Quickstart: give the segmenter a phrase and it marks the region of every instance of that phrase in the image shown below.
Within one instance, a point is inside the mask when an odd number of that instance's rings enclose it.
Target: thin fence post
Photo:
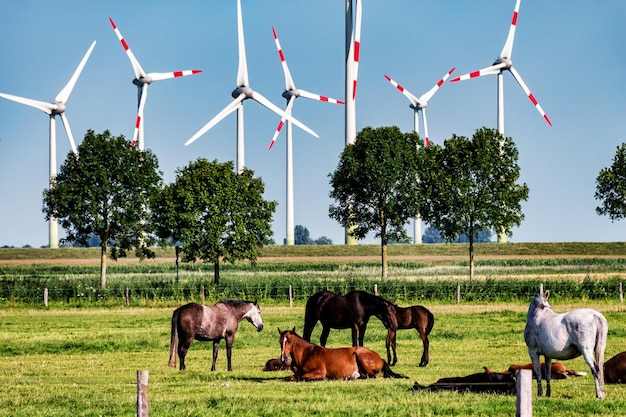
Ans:
[[[460,300],[461,292],[460,282],[457,282],[457,304],[460,304]]]
[[[126,287],[125,294],[126,306],[129,307],[130,300],[130,296],[129,289],[130,288]]]
[[[289,306],[292,307],[293,307],[293,289],[291,283],[289,286]]]
[[[204,306],[205,303],[205,288],[203,285],[201,288],[201,302]]]
[[[148,370],[137,370],[137,417],[149,417],[149,409],[148,386],[149,374]]]
[[[532,370],[528,369],[525,369],[517,371],[516,382],[516,417],[532,417]]]
[[[48,288],[44,288],[44,296],[43,294],[44,302],[44,306],[47,307],[48,307],[49,303],[48,302]]]
[[[623,284],[621,281],[619,284],[619,293],[620,303],[623,303],[624,298],[623,293]]]
[[[378,295],[378,287],[376,283],[374,285],[374,294],[377,295]]]

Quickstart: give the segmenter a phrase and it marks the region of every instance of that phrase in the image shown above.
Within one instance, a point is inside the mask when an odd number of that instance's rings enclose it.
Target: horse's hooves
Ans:
[[[422,361],[419,365],[419,367],[426,367],[428,364],[428,362],[424,361]]]

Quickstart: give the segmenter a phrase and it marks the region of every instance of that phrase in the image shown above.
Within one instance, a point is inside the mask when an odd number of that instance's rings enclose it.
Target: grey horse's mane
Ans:
[[[245,304],[255,304],[257,303],[245,300],[238,300],[226,299],[219,302],[233,307],[240,307]]]

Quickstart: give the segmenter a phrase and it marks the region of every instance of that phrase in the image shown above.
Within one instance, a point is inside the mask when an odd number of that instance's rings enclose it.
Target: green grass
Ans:
[[[408,391],[415,381],[427,385],[442,377],[481,372],[483,366],[502,371],[512,362],[529,362],[523,339],[526,304],[468,304],[460,306],[441,303],[428,306],[437,317],[431,337],[431,363],[425,368],[417,368],[422,348],[417,332],[405,330],[398,332],[398,364],[394,371],[410,376],[405,380],[381,379],[296,383],[283,380],[290,372],[264,373],[261,369],[266,360],[279,354],[277,327],[302,329],[303,307],[262,306],[265,329],[258,334],[246,321],[242,322],[236,337],[233,355],[233,373],[226,372],[225,348],[222,341],[215,373],[210,371],[212,345],[195,341],[187,357],[187,372],[167,368],[171,308],[35,310],[18,307],[0,312],[0,416],[133,416],[135,412],[137,370],[149,369],[150,413],[161,416],[212,416],[235,415],[261,416],[342,415],[354,416],[373,415],[412,416],[446,415],[473,416],[514,415],[515,397],[506,396],[443,392],[433,393]],[[607,385],[607,399],[595,400],[592,378],[588,376],[553,383],[553,398],[534,398],[534,416],[626,415],[626,385]],[[621,351],[626,344],[625,308],[619,303],[605,301],[593,304],[574,302],[553,305],[556,312],[580,306],[592,306],[605,313],[610,325],[606,359]],[[365,345],[385,356],[385,329],[374,317],[366,333]],[[328,346],[344,346],[350,343],[350,331],[332,330]],[[581,357],[567,362],[574,369],[588,371]],[[319,340],[320,328],[318,324],[312,340]]]

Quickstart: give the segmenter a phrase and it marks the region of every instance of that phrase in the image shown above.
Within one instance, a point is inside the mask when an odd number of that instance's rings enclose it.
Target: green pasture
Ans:
[[[505,370],[512,363],[529,362],[523,339],[527,303],[453,305],[441,304],[426,305],[434,312],[436,320],[431,337],[431,363],[425,368],[417,367],[423,346],[416,332],[404,330],[398,332],[398,363],[394,371],[407,375],[408,379],[379,379],[301,383],[284,381],[289,372],[261,372],[265,360],[279,355],[277,327],[302,329],[303,306],[261,306],[265,329],[258,333],[246,321],[242,322],[235,339],[232,372],[226,372],[225,348],[222,342],[216,372],[210,372],[211,344],[195,342],[187,357],[187,372],[167,368],[171,308],[72,308],[68,309],[14,308],[0,310],[0,416],[131,416],[136,414],[136,370],[149,370],[150,414],[156,416],[218,416],[229,415],[268,416],[272,415],[291,416],[307,415],[474,416],[515,415],[515,396],[447,392],[433,393],[408,391],[416,380],[425,386],[442,377],[482,372],[483,365],[497,371]],[[533,399],[534,416],[626,415],[626,385],[609,385],[605,400],[596,400],[592,377],[585,377],[553,382],[553,397]],[[603,312],[610,323],[606,359],[626,349],[626,308],[617,301],[552,303],[555,310],[560,311],[582,306],[592,306]],[[364,344],[384,356],[385,328],[373,317]],[[350,342],[349,330],[332,330],[328,346],[347,346]],[[582,358],[567,361],[575,370],[588,371]],[[319,340],[320,328],[318,324],[312,339]]]

